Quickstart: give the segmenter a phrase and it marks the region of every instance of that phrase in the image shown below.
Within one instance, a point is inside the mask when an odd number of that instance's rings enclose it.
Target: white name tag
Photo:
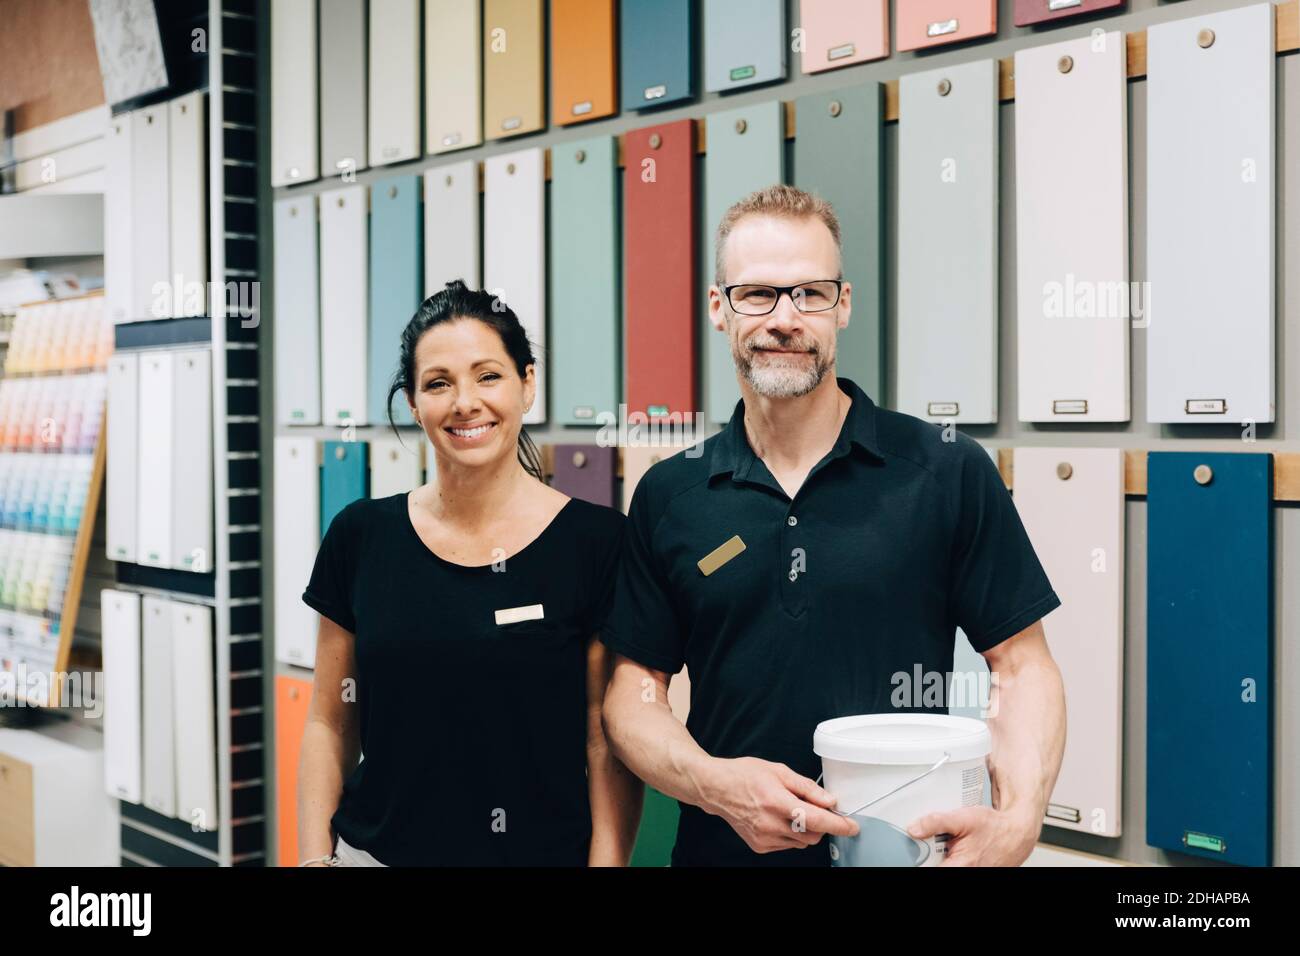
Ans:
[[[540,620],[544,618],[543,605],[538,604],[508,609],[500,609],[495,611],[495,621],[498,626],[532,620]]]

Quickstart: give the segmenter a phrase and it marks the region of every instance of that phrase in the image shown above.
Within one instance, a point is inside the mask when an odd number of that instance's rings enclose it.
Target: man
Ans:
[[[852,382],[834,376],[837,331],[849,325],[852,287],[842,280],[839,223],[828,203],[792,187],[775,186],[752,195],[730,209],[718,229],[716,283],[709,291],[711,324],[729,337],[742,395],[729,424],[694,457],[678,454],[649,470],[633,496],[622,570],[603,640],[618,655],[602,713],[609,741],[625,766],[682,805],[673,865],[828,865],[828,834],[856,835],[857,823],[833,812],[834,798],[815,783],[821,763],[812,750],[813,729],[822,719],[895,710],[900,679],[951,672],[958,625],[998,676],[990,765],[995,805],[924,816],[909,829],[917,839],[949,832],[948,864],[1018,865],[1033,848],[1060,764],[1066,729],[1062,683],[1038,622],[1059,604],[995,467],[974,440],[876,405]],[[688,726],[676,721],[667,703],[668,681],[685,663],[692,678]],[[900,709],[943,711],[914,688]]]

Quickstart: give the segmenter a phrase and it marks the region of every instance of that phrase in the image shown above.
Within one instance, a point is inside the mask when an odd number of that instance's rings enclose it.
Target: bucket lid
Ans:
[[[813,752],[822,757],[854,763],[897,765],[935,763],[946,753],[954,761],[986,756],[991,751],[991,734],[984,722],[970,718],[939,714],[908,713],[848,716],[822,722],[814,729]]]

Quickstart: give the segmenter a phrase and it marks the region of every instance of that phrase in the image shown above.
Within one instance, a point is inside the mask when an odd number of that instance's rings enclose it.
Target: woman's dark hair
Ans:
[[[416,390],[415,361],[418,342],[426,331],[440,324],[460,319],[475,319],[490,327],[498,334],[521,379],[526,376],[527,366],[535,363],[534,354],[526,333],[514,312],[499,298],[487,292],[468,289],[463,280],[454,280],[422,303],[402,332],[398,367],[388,391],[388,410],[390,426],[398,432],[392,409],[393,398],[401,391],[412,401]],[[518,439],[518,459],[527,472],[540,481],[544,480],[539,450],[522,427]]]

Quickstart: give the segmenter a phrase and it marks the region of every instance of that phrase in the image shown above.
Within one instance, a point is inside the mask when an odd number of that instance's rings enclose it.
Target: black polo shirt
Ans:
[[[812,751],[813,730],[820,721],[848,715],[887,712],[945,712],[957,626],[981,653],[1022,630],[1061,604],[1038,560],[997,468],[975,440],[911,416],[877,407],[853,382],[837,379],[853,402],[836,443],[791,500],[750,447],[744,429],[742,400],[725,429],[689,453],[679,453],[650,468],[633,494],[615,602],[601,639],[613,650],[656,670],[675,673],[686,664],[692,681],[688,730],[705,751],[719,758],[750,756],[784,763],[812,780],[820,775],[820,760]],[[828,865],[827,840],[810,849],[755,855],[723,819],[683,803],[673,858],[674,865]],[[737,535],[745,549],[706,575],[698,563]]]

